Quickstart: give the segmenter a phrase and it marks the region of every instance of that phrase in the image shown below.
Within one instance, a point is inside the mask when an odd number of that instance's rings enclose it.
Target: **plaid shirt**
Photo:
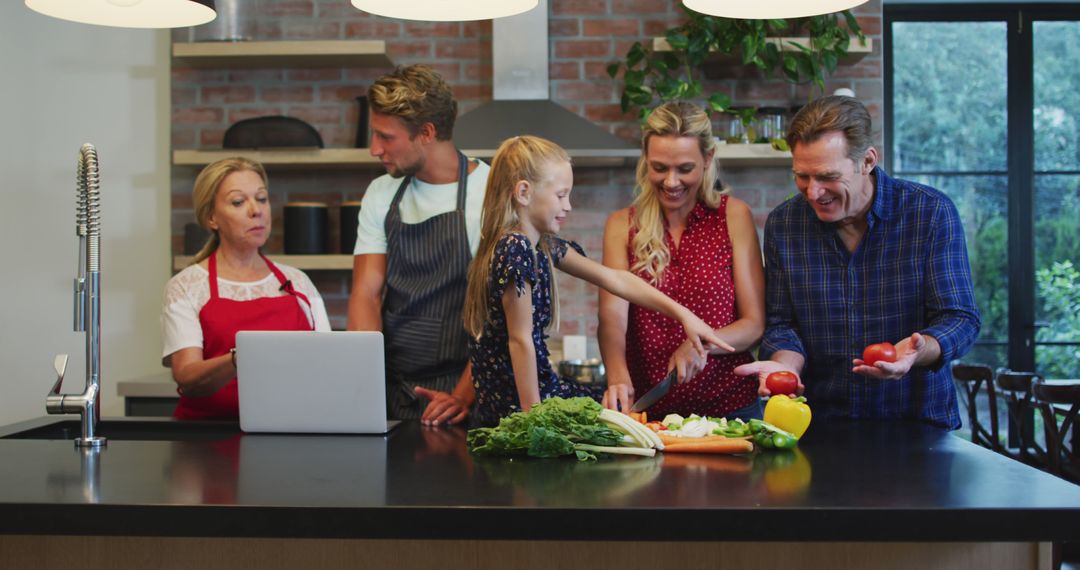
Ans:
[[[868,228],[854,254],[847,250],[832,224],[821,222],[803,196],[795,196],[777,207],[766,221],[764,243],[767,283],[767,327],[762,341],[761,358],[767,360],[775,351],[786,350],[802,354],[807,361],[801,375],[815,415],[861,418],[916,418],[952,430],[962,425],[948,363],[967,352],[979,334],[980,318],[975,302],[964,233],[955,205],[940,191],[914,182],[891,178],[880,168],[875,168],[876,188],[873,204],[867,216]],[[897,342],[915,332],[934,337],[941,346],[942,360],[930,368],[915,367],[900,380],[879,380],[852,373],[852,358],[860,358],[865,346],[882,341]]]

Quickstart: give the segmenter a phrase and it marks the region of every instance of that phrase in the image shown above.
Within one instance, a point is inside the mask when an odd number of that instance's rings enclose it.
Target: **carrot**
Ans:
[[[664,453],[708,453],[731,454],[749,453],[753,451],[753,443],[747,440],[726,438],[718,441],[679,443],[669,445],[665,444]]]
[[[646,423],[646,412],[630,412],[626,414],[633,420],[639,423],[644,424]]]
[[[661,422],[656,421],[652,421],[644,424],[648,428],[655,432],[659,432],[666,429]]]
[[[739,440],[748,438],[730,438],[720,435],[714,435],[698,437],[679,437],[668,435],[662,432],[657,432],[657,434],[665,446],[670,445],[677,445],[691,443],[707,443],[717,441],[723,441],[733,439]]]

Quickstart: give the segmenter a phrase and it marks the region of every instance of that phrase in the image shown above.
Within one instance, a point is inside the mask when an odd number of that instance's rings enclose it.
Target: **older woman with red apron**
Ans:
[[[240,330],[330,330],[324,305],[314,286],[303,272],[287,266],[275,264],[258,252],[270,233],[270,211],[264,170],[256,163],[243,159],[227,159],[210,165],[197,177],[194,194],[197,218],[212,232],[210,240],[191,265],[172,278],[166,287],[163,315],[164,363],[171,367],[181,397],[173,416],[179,419],[225,419],[237,417],[239,408],[235,361],[235,336]]]

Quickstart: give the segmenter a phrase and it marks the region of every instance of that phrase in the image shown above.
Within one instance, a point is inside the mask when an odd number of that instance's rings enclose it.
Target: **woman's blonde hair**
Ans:
[[[548,140],[533,136],[518,136],[506,140],[500,145],[492,161],[487,183],[483,206],[480,241],[476,255],[469,266],[468,281],[463,317],[466,330],[478,339],[490,315],[487,300],[489,293],[489,279],[495,248],[500,238],[517,227],[520,222],[515,208],[514,193],[516,184],[521,181],[528,181],[535,187],[545,179],[545,166],[552,161],[570,162],[570,157],[563,148]],[[551,288],[552,322],[557,330],[559,317],[557,287],[552,274]],[[551,255],[546,239],[533,246],[544,252],[548,260],[550,271]],[[516,287],[514,283],[508,283],[506,287]]]
[[[630,270],[635,273],[644,273],[655,286],[662,280],[664,271],[670,261],[670,253],[665,242],[664,217],[656,191],[650,183],[648,151],[650,140],[656,136],[693,137],[697,139],[699,148],[705,162],[702,182],[696,193],[696,199],[712,209],[718,207],[724,191],[716,189],[718,176],[714,150],[716,146],[709,117],[701,107],[685,101],[673,101],[662,104],[651,113],[643,126],[642,153],[637,165],[636,176],[637,185],[630,227],[637,229],[631,244],[631,249],[636,260]]]
[[[196,218],[199,225],[210,232],[210,236],[204,246],[194,257],[191,264],[196,264],[209,257],[220,246],[220,239],[219,232],[209,227],[210,218],[213,214],[216,197],[219,189],[226,177],[235,172],[252,171],[259,175],[264,185],[268,187],[268,181],[265,169],[260,163],[243,157],[231,157],[214,162],[205,167],[196,178],[193,190],[193,200]]]

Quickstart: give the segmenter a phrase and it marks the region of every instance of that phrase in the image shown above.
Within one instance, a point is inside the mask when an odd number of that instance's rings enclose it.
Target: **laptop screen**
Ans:
[[[237,333],[237,371],[241,430],[252,432],[309,433],[383,433],[387,430],[383,335],[379,332],[245,331]]]

